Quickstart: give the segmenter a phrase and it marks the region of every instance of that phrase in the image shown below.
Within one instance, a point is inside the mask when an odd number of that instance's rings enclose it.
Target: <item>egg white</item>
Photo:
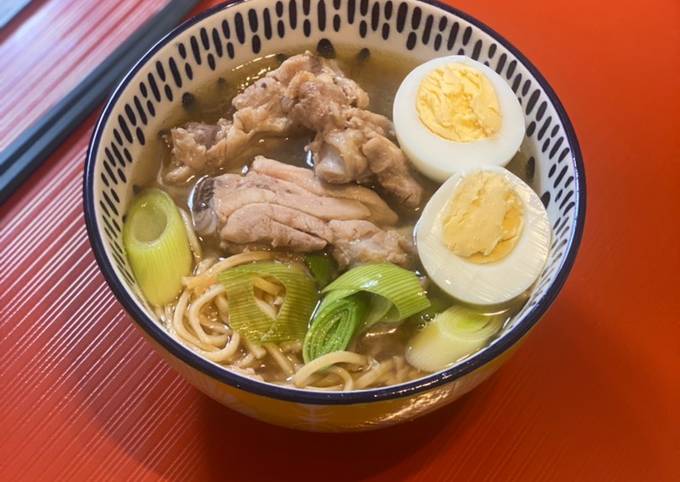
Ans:
[[[402,82],[396,94],[393,105],[393,120],[398,141],[402,149],[417,169],[433,180],[442,182],[455,172],[464,169],[489,165],[505,166],[517,152],[522,142],[525,131],[525,121],[523,111],[515,94],[502,77],[489,67],[466,56],[456,55],[431,60],[422,64],[410,72]],[[458,142],[445,139],[430,131],[421,121],[416,108],[417,95],[421,82],[429,73],[438,68],[453,63],[461,63],[482,72],[487,78],[495,90],[502,117],[501,127],[498,133],[492,138],[468,142]]]
[[[551,238],[551,229],[546,210],[537,194],[519,178],[502,167],[489,166],[482,169],[473,168],[452,175],[435,193],[426,205],[415,229],[416,245],[421,262],[431,280],[452,297],[467,303],[479,305],[492,305],[506,302],[525,292],[539,277],[547,260]],[[495,262],[484,264],[473,263],[453,253],[445,244],[442,236],[443,222],[448,204],[465,176],[480,170],[499,173],[512,185],[523,204],[524,225],[518,241],[513,250],[505,257]]]

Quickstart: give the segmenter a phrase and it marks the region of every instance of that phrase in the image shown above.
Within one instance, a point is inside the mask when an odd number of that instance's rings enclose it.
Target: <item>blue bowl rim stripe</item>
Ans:
[[[145,53],[120,82],[111,96],[97,122],[88,147],[83,186],[85,221],[89,240],[99,267],[117,299],[140,327],[150,336],[174,356],[195,369],[221,382],[258,395],[296,403],[331,405],[343,405],[374,402],[409,396],[449,383],[483,366],[509,349],[525,335],[547,311],[564,284],[572,268],[582,237],[585,224],[586,196],[586,183],[582,153],[572,124],[562,104],[554,90],[531,62],[505,38],[488,26],[464,12],[435,0],[417,0],[459,17],[485,32],[514,55],[533,75],[552,103],[563,126],[573,155],[577,176],[576,197],[578,208],[573,235],[566,258],[553,283],[540,300],[526,315],[524,319],[514,327],[497,342],[461,363],[443,371],[400,385],[362,391],[342,392],[317,392],[267,384],[229,371],[204,359],[177,341],[165,330],[139,308],[116,275],[113,267],[107,257],[103,241],[98,234],[94,197],[94,170],[96,157],[104,127],[121,95],[132,79],[151,57],[182,32],[211,15],[247,1],[243,0],[233,0],[216,5],[183,22],[167,34]]]

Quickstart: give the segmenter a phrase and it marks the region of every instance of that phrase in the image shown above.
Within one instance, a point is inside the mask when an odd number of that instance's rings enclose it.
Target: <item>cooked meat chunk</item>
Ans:
[[[326,130],[319,132],[310,147],[317,161],[315,171],[319,177],[329,182],[339,183],[353,181],[364,182],[375,177],[380,185],[393,195],[401,203],[408,207],[413,208],[420,205],[423,193],[422,188],[410,172],[408,160],[401,150],[388,136],[393,136],[391,122],[383,116],[358,109],[347,110],[347,117],[345,127]]]
[[[370,160],[370,170],[376,177],[380,185],[395,196],[400,202],[409,207],[416,207],[420,204],[423,194],[423,190],[420,184],[410,175],[407,159],[403,152],[393,143],[385,137],[378,135],[373,135],[362,147],[362,151]]]
[[[354,221],[332,221],[328,223],[333,233],[333,243],[332,254],[341,266],[357,263],[380,262],[387,261],[404,266],[409,264],[410,258],[413,253],[413,247],[409,240],[394,230],[382,230],[372,223],[360,220]]]
[[[339,184],[348,183],[353,181],[366,182],[370,180],[371,173],[368,167],[368,160],[362,151],[362,146],[365,142],[366,138],[360,130],[349,128],[334,129],[318,134],[310,146],[316,162],[315,171],[318,177],[330,183]]]
[[[234,211],[246,205],[254,203],[267,203],[290,207],[324,220],[341,219],[371,219],[371,211],[358,200],[348,199],[340,199],[311,193],[295,184],[268,176],[250,172],[246,177],[234,174],[227,174],[217,177],[214,181],[215,197],[214,201],[216,210],[224,222]]]
[[[241,207],[230,215],[220,233],[221,238],[229,242],[233,246],[251,243],[265,243],[274,248],[284,247],[295,252],[306,252],[322,250],[326,245],[330,234],[326,223],[315,217],[294,209],[279,205],[264,203],[255,203]]]
[[[367,93],[343,74],[334,62],[306,53],[288,59],[277,69],[255,82],[231,101],[235,110],[232,121],[221,119],[216,126],[193,123],[172,130],[171,137],[173,158],[176,168],[166,176],[172,181],[181,181],[194,173],[217,167],[227,167],[241,156],[254,138],[261,136],[284,136],[302,128],[317,133],[309,147],[315,159],[317,176],[328,183],[341,184],[353,182],[366,183],[375,179],[407,207],[418,207],[422,198],[422,189],[410,173],[407,159],[393,141],[394,135],[392,123],[385,117],[366,110],[369,100]],[[386,155],[378,147],[387,149]]]
[[[286,136],[302,126],[290,112],[298,100],[290,99],[289,84],[293,82],[299,85],[298,77],[324,78],[324,85],[332,86],[338,101],[364,106],[368,104],[368,96],[355,82],[346,78],[333,62],[323,60],[307,52],[288,59],[277,69],[255,82],[232,100],[232,105],[235,110],[231,121],[220,119],[217,126],[195,123],[189,123],[182,127],[172,129],[170,138],[174,168],[166,177],[171,181],[183,181],[192,174],[217,167],[226,167],[240,156],[252,139],[261,136]],[[324,93],[331,92],[326,89]],[[297,87],[291,91],[297,91]]]
[[[410,173],[408,160],[398,147],[388,137],[394,137],[392,122],[385,117],[354,106],[353,102],[338,84],[322,75],[314,75],[307,72],[296,75],[286,92],[292,103],[289,114],[295,122],[317,132],[315,139],[310,145],[316,163],[315,170],[318,177],[330,183],[341,184],[356,181],[361,183],[368,182],[375,177],[380,184],[406,206],[412,208],[417,207],[422,199],[422,188]],[[376,145],[388,149],[388,155],[378,151]]]
[[[191,202],[195,228],[201,235],[218,235],[225,250],[238,252],[256,247],[283,248],[298,252],[317,251],[331,245],[333,254],[342,266],[358,262],[389,261],[405,265],[411,260],[411,249],[407,239],[394,230],[381,228],[376,223],[378,219],[396,221],[396,215],[386,206],[382,209],[374,209],[383,201],[375,202],[376,194],[368,189],[355,185],[343,192],[334,186],[327,190],[324,183],[315,178],[311,170],[290,166],[260,157],[255,162],[254,167],[244,176],[229,174],[201,180],[194,191]],[[280,176],[268,175],[261,171],[267,171]],[[368,200],[372,205],[364,204],[362,200]]]
[[[280,112],[279,103],[271,99],[279,100],[278,96],[260,98],[252,94],[249,98],[253,105],[247,105],[245,100],[240,104],[244,106],[235,112],[231,122],[221,118],[216,126],[200,123],[189,123],[182,127],[171,129],[172,156],[176,166],[167,176],[168,180],[175,182],[186,180],[191,174],[219,167],[229,167],[230,162],[238,159],[248,147],[251,140],[257,136],[284,136],[292,130],[292,121]]]
[[[309,169],[294,166],[259,156],[252,162],[251,171],[293,183],[307,191],[320,196],[328,196],[336,198],[351,199],[358,201],[369,209],[371,214],[367,219],[381,226],[397,224],[398,216],[382,199],[377,193],[370,189],[353,184],[341,185],[330,184],[322,181]]]
[[[185,126],[172,129],[170,135],[170,141],[172,145],[172,156],[178,166],[167,177],[173,181],[184,181],[194,170],[198,171],[207,167],[215,167],[221,164],[226,146],[226,138],[232,123],[221,118],[217,125],[212,125],[196,122],[189,122]]]

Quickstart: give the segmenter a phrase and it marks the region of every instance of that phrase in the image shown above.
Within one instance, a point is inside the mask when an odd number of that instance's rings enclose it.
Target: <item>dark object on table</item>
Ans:
[[[76,126],[80,124],[91,111],[105,99],[111,90],[139,58],[164,35],[182,20],[196,4],[198,0],[172,0],[161,10],[141,26],[82,81],[59,102],[51,108],[37,121],[24,131],[6,148],[0,154],[0,203],[4,202],[26,177],[46,159],[64,140]]]

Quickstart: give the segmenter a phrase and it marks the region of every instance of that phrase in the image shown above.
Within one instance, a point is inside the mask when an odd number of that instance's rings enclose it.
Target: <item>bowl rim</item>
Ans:
[[[106,104],[94,128],[87,151],[83,186],[84,212],[87,234],[98,265],[106,281],[116,297],[134,321],[152,338],[166,350],[186,364],[218,381],[260,396],[291,402],[308,404],[341,405],[376,402],[414,395],[451,382],[487,364],[511,348],[537,323],[554,301],[564,284],[573,266],[582,237],[585,224],[586,196],[586,184],[583,159],[574,128],[562,104],[554,90],[532,62],[505,38],[490,27],[465,12],[436,0],[404,0],[411,3],[425,3],[452,14],[470,23],[490,36],[515,56],[532,74],[553,105],[562,125],[575,162],[578,208],[571,242],[563,264],[554,281],[537,304],[530,309],[522,320],[495,343],[464,361],[445,370],[402,384],[360,391],[336,392],[313,391],[269,384],[236,373],[212,363],[173,338],[170,334],[138,307],[117,275],[107,256],[103,241],[98,231],[94,197],[94,172],[96,157],[105,124],[123,92],[137,72],[147,63],[149,59],[181,33],[203,20],[219,12],[243,3],[248,0],[227,0],[184,21],[165,35],[140,58],[118,84]]]

